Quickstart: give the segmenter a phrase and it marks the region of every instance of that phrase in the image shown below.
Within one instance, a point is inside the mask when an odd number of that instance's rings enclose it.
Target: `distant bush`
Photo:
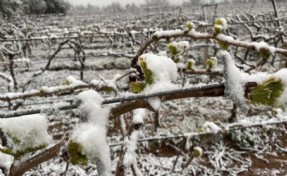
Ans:
[[[29,14],[38,14],[45,13],[47,10],[47,5],[45,1],[43,0],[22,0],[22,5],[24,13]]]
[[[65,2],[67,1],[61,0],[44,0],[47,6],[47,8],[45,12],[46,13],[66,13],[70,6],[69,3]]]
[[[13,15],[21,13],[28,14],[42,14],[61,13],[67,13],[68,9],[70,8],[70,4],[67,2],[63,0],[0,0],[0,13],[2,17],[9,17]]]
[[[0,0],[0,15],[3,17],[8,16],[8,17],[12,15],[17,11],[21,4],[22,3],[18,0]]]

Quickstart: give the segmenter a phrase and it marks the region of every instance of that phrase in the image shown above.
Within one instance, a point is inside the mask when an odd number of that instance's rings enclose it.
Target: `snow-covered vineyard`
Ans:
[[[90,15],[79,13],[65,15],[15,16],[0,21],[0,176],[85,175],[101,176],[148,175],[204,175],[208,176],[235,175],[278,176],[287,174],[287,108],[287,3],[272,1],[265,2],[227,3],[212,4],[218,1],[211,1],[207,4],[197,3],[180,6],[170,5],[162,6],[144,6],[136,12],[124,10]]]

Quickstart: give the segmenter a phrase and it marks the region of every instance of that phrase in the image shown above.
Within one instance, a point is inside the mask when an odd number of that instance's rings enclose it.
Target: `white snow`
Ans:
[[[223,0],[199,0],[200,3],[205,4],[219,3],[226,2]]]
[[[178,34],[181,34],[182,32],[182,30],[178,29],[174,30],[170,30],[162,31],[158,31],[153,34],[153,36],[156,36],[157,38],[166,37]]]
[[[100,162],[103,166],[97,166],[103,168],[104,175],[111,175],[111,168],[110,149],[107,142],[107,132],[106,127],[108,123],[109,112],[109,108],[103,108],[101,105],[103,99],[96,91],[92,90],[88,90],[81,93],[76,97],[82,101],[80,108],[84,113],[81,115],[87,116],[88,123],[83,123],[76,127],[70,139],[75,141],[79,143],[83,146],[83,151],[90,161],[97,164]]]
[[[137,109],[133,111],[133,122],[131,123],[136,124],[143,124],[144,122],[144,118],[146,115],[146,109],[142,108],[138,109]]]
[[[113,79],[111,80],[102,79],[98,80],[94,79],[90,81],[90,84],[96,87],[98,88],[96,89],[100,89],[104,87],[109,87],[116,91],[118,90],[116,83],[117,79],[122,75],[117,75],[119,74],[115,75]]]
[[[211,132],[216,134],[217,133],[221,131],[222,129],[217,125],[213,122],[206,121],[203,125],[202,127],[208,132]]]
[[[109,112],[110,112],[109,108],[103,108],[101,105],[104,99],[103,99],[101,95],[99,95],[96,91],[92,90],[88,90],[88,91],[81,92],[77,97],[78,99],[82,101],[80,108],[85,114],[88,121],[89,122],[99,125],[104,126],[107,124],[108,120]]]
[[[70,77],[70,81],[72,81],[70,85],[61,86],[49,87],[45,86],[41,87],[40,91],[44,92],[45,93],[53,93],[59,91],[67,90],[68,89],[75,88],[81,86],[86,86],[87,84],[81,81],[74,79],[75,80],[71,79],[73,77]]]
[[[284,68],[273,74],[272,74],[275,78],[279,78],[281,81],[282,79],[282,81],[284,85],[284,90],[280,97],[278,98],[277,102],[280,104],[286,104],[287,102],[287,69],[285,68]]]
[[[267,49],[268,49],[269,52],[270,50],[271,55],[274,55],[275,51],[276,53],[276,48],[274,46],[270,46],[270,45],[263,41],[259,42],[252,42],[251,44],[255,47],[256,51],[260,52],[260,51],[262,48]]]
[[[139,57],[139,63],[141,59],[142,60],[143,60],[147,63],[147,68],[152,71],[153,74],[154,84],[146,88],[145,89],[143,93],[151,93],[163,91],[172,90],[179,87],[178,86],[177,84],[172,84],[177,81],[177,66],[173,61],[172,59],[165,56],[159,56],[149,53],[146,54],[144,54]]]
[[[186,137],[185,148],[185,150],[190,150],[190,149],[192,145],[192,143],[190,137],[188,137],[190,136]]]
[[[276,110],[275,108],[276,116],[279,120],[287,120],[287,115],[286,114],[282,109],[278,108]]]
[[[177,67],[173,60],[170,58],[163,56],[159,56],[149,53],[145,54],[144,54],[139,57],[139,63],[142,59],[143,60],[147,63],[147,68],[151,70],[154,75],[155,81],[156,82],[160,81],[167,82],[175,82],[177,78]]]
[[[125,170],[125,175],[127,174],[128,170],[132,164],[135,164],[135,168],[137,173],[140,175],[143,175],[137,167],[136,160],[137,153],[136,155],[137,143],[139,138],[140,132],[140,130],[133,130],[130,136],[124,139],[124,151],[126,151],[124,156],[123,163],[126,169]],[[143,124],[144,122],[144,118],[146,115],[146,109],[138,109],[133,111],[133,124]]]
[[[13,81],[12,77],[1,72],[0,73],[0,77],[1,77],[9,82],[13,82]]]
[[[246,111],[248,108],[246,103],[245,100],[244,93],[245,95],[244,87],[243,87],[245,82],[244,81],[243,77],[248,76],[248,75],[240,71],[235,65],[235,63],[231,56],[229,52],[223,50],[219,52],[219,57],[221,57],[224,63],[224,68],[225,88],[225,95],[232,99],[234,103],[236,103],[242,110]]]
[[[5,93],[0,95],[0,98],[7,98],[7,97],[12,99],[16,97],[20,96],[24,94],[33,94],[39,92],[36,90],[30,90],[24,93],[20,92],[11,92]]]
[[[127,130],[126,128],[126,124],[125,121],[124,116],[120,116],[120,121],[121,129],[123,134],[126,134]]]
[[[131,135],[130,134],[129,139],[126,139],[125,142],[126,153],[125,154],[123,163],[125,167],[125,168],[129,168],[134,162],[136,159],[136,152],[135,152],[137,148],[137,143],[139,136],[139,132],[140,131],[137,130],[133,131]]]
[[[159,81],[161,82],[158,82],[154,84],[149,87],[145,88],[146,89],[142,92],[146,94],[147,94],[159,92],[169,91],[172,90],[179,89],[181,88],[180,85],[171,83],[169,82]]]
[[[30,63],[30,58],[24,57],[16,59],[15,58],[15,62],[19,62]]]
[[[132,38],[135,39],[137,32],[138,31],[131,30],[130,33]]]
[[[83,81],[77,80],[73,75],[72,77],[71,75],[67,77],[66,80],[69,84],[70,85],[76,86],[86,84],[82,82]]]
[[[14,159],[14,158],[13,156],[5,154],[0,152],[0,167],[8,168],[7,169],[8,171],[13,163]],[[1,171],[0,174],[1,176]],[[0,146],[1,148],[1,144]]]
[[[36,115],[31,115],[23,116],[15,118],[4,119],[0,119],[0,126],[7,135],[12,138],[16,138],[17,142],[14,141],[13,146],[13,151],[15,152],[19,151],[23,151],[28,148],[35,148],[43,145],[47,145],[52,141],[52,137],[47,133],[48,126],[47,121],[45,116],[40,114],[34,114]]]
[[[161,102],[160,98],[156,97],[152,98],[149,98],[148,101],[151,106],[154,110],[159,110],[161,106]]]
[[[225,34],[218,34],[216,37],[217,39],[221,41],[225,41],[229,43],[231,43],[235,41],[235,39],[233,37],[224,35]]]
[[[106,175],[110,175],[111,171],[110,149],[107,142],[106,136],[107,130],[106,132],[106,127],[99,124],[89,124],[85,123],[79,125],[75,128],[73,133],[70,139],[79,143],[83,146],[83,152],[88,158],[92,163],[97,163],[98,158],[104,165]]]
[[[178,52],[179,50],[179,54],[181,54],[188,49],[189,49],[190,45],[188,41],[177,41],[179,42],[174,41],[169,44],[170,45],[174,46],[177,50]]]
[[[227,20],[224,18],[218,18],[217,20],[216,18],[216,22],[215,27],[216,27],[220,29],[227,30],[228,26],[227,25]]]

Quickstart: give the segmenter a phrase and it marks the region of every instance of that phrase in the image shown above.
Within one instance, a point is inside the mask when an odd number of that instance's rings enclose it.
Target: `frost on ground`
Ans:
[[[214,129],[212,126],[216,125],[223,129],[228,125],[221,123],[220,110],[216,111],[215,106],[226,111],[226,121],[230,113],[230,101],[223,98],[200,98],[198,99],[186,99],[167,102],[163,103],[160,109],[161,119],[161,126],[156,133],[153,131],[152,124],[146,123],[142,130],[142,135],[132,134],[130,141],[126,143],[129,147],[130,151],[126,158],[126,163],[134,163],[135,153],[138,170],[145,175],[220,175],[224,174],[233,175],[248,175],[246,174],[268,176],[274,172],[274,167],[276,167],[278,173],[284,173],[285,162],[282,162],[287,159],[284,136],[285,132],[283,124],[278,126],[270,126],[266,125],[262,128],[247,128],[243,130],[235,130],[230,133],[230,138],[222,139],[219,135],[191,138],[193,137],[165,139],[165,137],[171,135],[175,136],[181,133],[195,132],[196,133],[201,131],[205,121],[210,121],[209,126]],[[26,175],[59,175],[65,172],[66,164],[59,156],[27,172]],[[183,152],[186,145],[186,139],[190,140],[190,146],[196,145],[203,149],[203,153],[202,157],[194,159],[187,167],[183,169],[183,165],[189,160],[189,156],[180,155],[173,172],[172,169],[178,154],[176,150],[166,144],[182,147]],[[239,118],[238,124],[247,126],[254,123],[262,123],[268,121],[286,120],[287,114],[281,110],[277,108],[275,117],[270,118],[270,114],[264,112],[256,116],[252,116],[247,118],[243,116]],[[99,145],[98,140],[94,140],[90,141],[90,137],[99,138],[97,134],[104,133],[104,130],[99,132],[100,128],[93,128],[91,123],[78,128],[79,133],[78,137],[91,147]],[[70,164],[67,171],[67,175],[97,175],[97,165],[89,162],[87,166],[74,166]],[[116,156],[121,149],[121,145],[112,145],[122,143],[119,135],[117,139],[114,133],[108,134],[107,145],[110,145],[111,156]],[[146,110],[139,110],[134,113],[133,123],[140,123],[153,120],[152,113],[144,112]],[[113,174],[117,164],[117,157],[112,157],[111,160],[111,170]],[[147,142],[142,140],[146,138],[152,138],[152,135],[158,139]],[[270,168],[266,167],[266,161],[273,164]],[[127,175],[132,175],[132,171],[128,170]],[[214,119],[218,119],[218,121],[211,123]],[[136,146],[132,141],[138,141]],[[106,129],[111,130],[111,126]],[[197,109],[200,104],[201,108]],[[102,138],[103,142],[106,139]],[[190,123],[187,123],[189,119]]]
[[[126,114],[120,118],[120,126],[125,129],[124,133],[130,129],[130,124],[144,124],[141,135],[138,131],[133,131],[125,141],[118,128],[114,128],[117,124],[117,118],[108,122],[109,108],[101,105],[104,98],[94,91],[83,92],[78,95],[64,96],[65,100],[58,99],[56,96],[49,98],[50,103],[34,105],[43,99],[43,96],[32,100],[26,100],[27,108],[44,107],[52,107],[52,113],[42,112],[48,114],[49,125],[48,130],[55,140],[62,139],[63,135],[71,133],[70,139],[79,142],[83,147],[83,154],[87,155],[90,161],[86,166],[68,165],[66,174],[66,161],[59,157],[54,158],[27,172],[26,175],[97,175],[103,167],[104,172],[114,173],[122,144],[128,150],[123,160],[126,166],[135,165],[137,175],[199,175],[281,175],[286,174],[286,128],[285,124],[287,117],[282,107],[270,110],[265,107],[252,107],[252,111],[243,115],[237,112],[237,121],[231,125],[227,123],[234,115],[233,102],[244,108],[246,107],[243,89],[243,85],[248,81],[254,81],[262,85],[270,76],[281,80],[286,87],[286,69],[273,74],[258,73],[247,76],[238,70],[228,52],[220,52],[218,62],[225,61],[226,94],[231,100],[224,98],[194,98],[163,102],[158,98],[148,98],[146,103],[159,113],[159,126],[156,131],[154,125],[155,119],[154,113],[140,109],[134,112],[133,116]],[[42,77],[34,81],[27,90],[32,92],[31,88],[39,87],[46,92],[54,91],[56,85],[63,84],[63,81],[70,86],[89,84],[98,85],[102,87],[108,86],[117,91],[119,85],[116,81],[119,77],[115,72],[123,72],[118,70],[109,70],[114,68],[121,69],[129,69],[129,60],[125,58],[116,59],[107,55],[118,55],[122,50],[126,52],[130,49],[124,49],[120,45],[117,49],[113,47],[109,49],[89,51],[86,56],[100,53],[105,57],[98,59],[86,60],[85,81],[78,81],[80,64],[68,59],[62,60],[58,58],[51,64],[51,70],[44,73]],[[154,82],[141,93],[145,94],[182,88],[175,84],[178,78],[178,68],[186,67],[175,63],[163,53],[161,57],[150,53],[140,56],[147,62],[147,67],[153,74]],[[235,38],[224,35],[228,27],[225,18],[219,18],[213,27],[220,32],[215,38],[235,43]],[[30,61],[31,67],[24,70],[15,67],[20,87],[24,84],[25,77],[30,77],[33,69],[43,68],[45,65]],[[63,112],[57,111],[58,104],[69,104],[71,100],[79,99],[82,103],[80,109]],[[264,54],[269,56],[274,54],[275,48],[269,46],[263,42],[255,42],[251,44],[259,52],[267,50]],[[212,80],[214,75],[201,75],[194,79],[190,75],[186,77],[194,80],[199,79],[201,85],[217,82]],[[157,31],[152,37],[159,37],[184,34],[181,30]],[[178,48],[178,53],[182,54],[189,46],[188,42],[173,42],[169,45]],[[0,167],[9,167],[13,158],[0,154]],[[189,35],[201,37],[207,35],[194,31],[194,25],[190,23]],[[13,88],[12,79],[7,71],[0,76],[9,82],[9,87]],[[282,104],[286,103],[287,92],[285,88],[278,100]],[[136,40],[139,33],[131,29],[129,33],[132,40]],[[192,158],[192,148],[203,155],[199,158]],[[153,29],[144,29],[144,36],[152,35]],[[133,51],[124,56],[130,58],[134,56]],[[28,143],[38,143],[27,138],[23,137]],[[165,45],[159,42],[157,47],[165,49]],[[8,128],[1,120],[0,125],[3,129]],[[134,51],[138,46],[129,41]],[[109,32],[109,29],[99,29],[100,32]],[[123,96],[132,95],[126,92],[119,95]],[[205,22],[197,22],[201,25],[210,25]],[[189,60],[191,65],[195,65],[195,60]],[[16,59],[17,62],[27,62],[22,59]],[[211,67],[210,71],[221,71]],[[112,94],[102,93],[110,98]],[[126,175],[133,175],[128,169]],[[97,46],[93,42],[88,47]],[[270,123],[280,123],[271,127]],[[196,61],[200,61],[199,57],[194,57]],[[184,167],[191,158],[191,163]],[[53,71],[64,68],[68,70]],[[116,37],[110,40],[115,43]],[[48,37],[58,37],[52,34]],[[113,31],[114,35],[121,34]],[[47,123],[44,128],[47,132]],[[227,32],[233,33],[233,29]],[[41,38],[47,40],[47,36]],[[7,89],[3,86],[1,90]],[[34,124],[40,127],[39,123]]]

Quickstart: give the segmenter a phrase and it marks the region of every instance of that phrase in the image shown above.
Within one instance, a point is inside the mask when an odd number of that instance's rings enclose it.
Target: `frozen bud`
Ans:
[[[200,157],[201,157],[203,152],[202,148],[198,147],[194,147],[194,149],[193,153],[194,157],[197,157],[195,158]]]
[[[226,19],[222,18],[218,18],[215,22],[214,25],[214,29],[217,34],[221,33],[226,30],[227,30],[227,23]]]
[[[186,27],[188,30],[189,31],[190,31],[195,28],[194,22],[193,24],[191,21],[187,21],[186,26]]]
[[[181,51],[178,51],[178,49],[175,44],[177,43],[175,42],[168,44],[167,47],[167,52],[172,56],[178,55],[177,54]]]
[[[205,63],[206,63],[207,70],[209,71],[216,68],[217,66],[217,58],[215,57],[211,57],[207,59]]]
[[[88,160],[86,155],[84,154],[83,153],[83,146],[79,143],[75,141],[71,140],[69,140],[68,145],[67,147],[70,161],[73,165],[77,165],[78,164],[86,166],[88,164]]]
[[[218,46],[223,50],[228,50],[229,49],[229,45],[225,42],[219,41],[217,41]]]
[[[182,54],[188,50],[190,46],[188,41],[180,41],[178,42],[174,41],[167,45],[167,51],[169,55],[174,56],[181,54]]]
[[[272,53],[267,49],[261,48],[260,51],[259,51],[262,58],[267,60],[268,58],[269,60],[270,56],[272,56]]]
[[[194,70],[195,62],[195,60],[193,59],[189,59],[187,62],[187,70]]]

